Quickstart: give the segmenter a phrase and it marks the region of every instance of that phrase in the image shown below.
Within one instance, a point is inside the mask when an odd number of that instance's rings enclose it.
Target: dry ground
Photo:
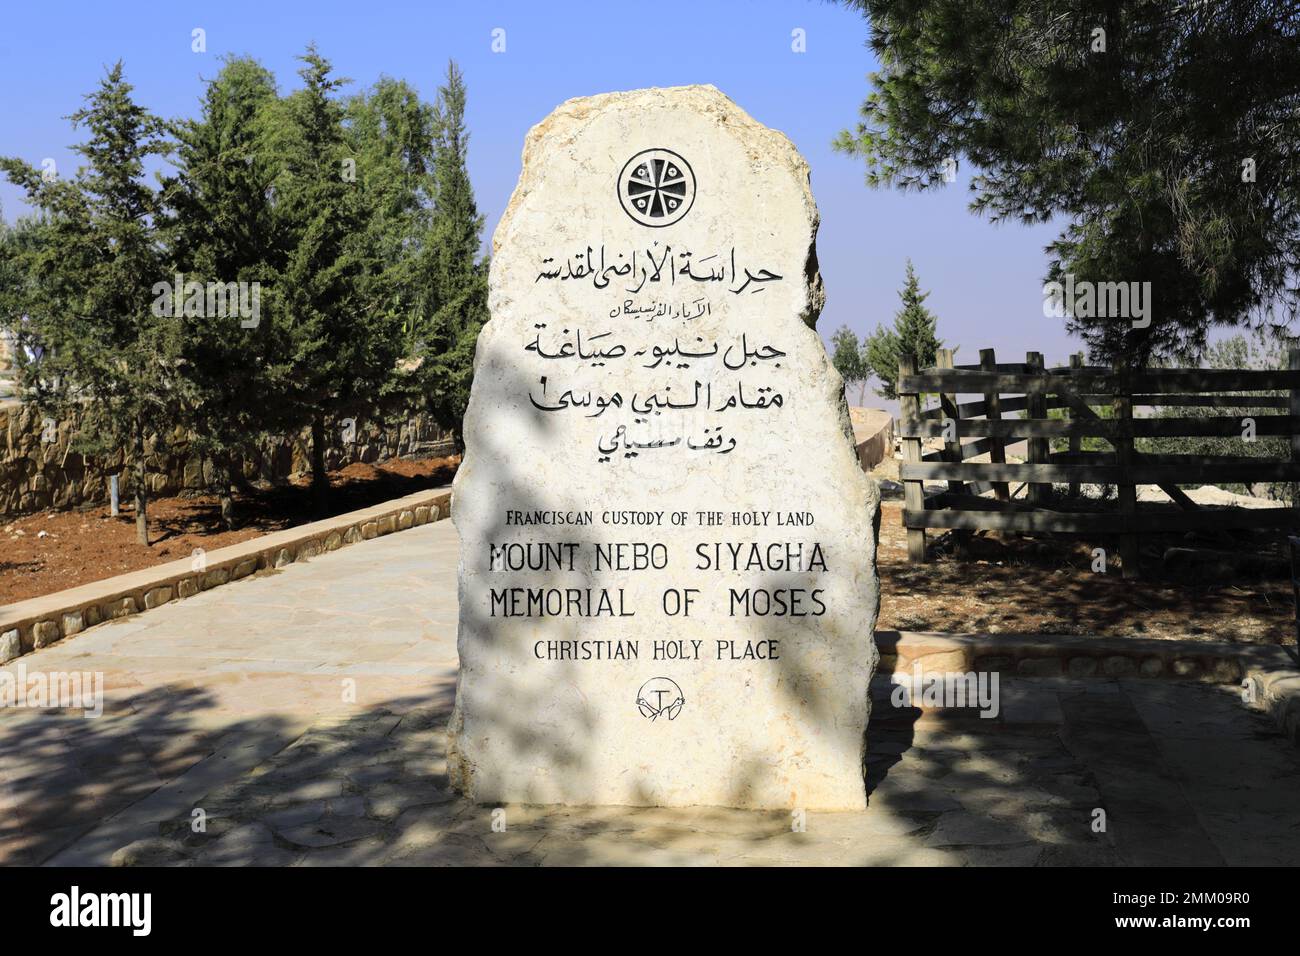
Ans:
[[[237,529],[225,531],[220,521],[219,500],[213,496],[173,497],[149,501],[150,545],[142,546],[135,541],[134,509],[125,504],[117,517],[110,516],[107,504],[82,511],[46,511],[0,524],[0,606],[190,556],[194,548],[213,550],[275,531],[354,510],[450,482],[459,461],[458,457],[420,460],[393,460],[377,465],[355,463],[331,474],[330,506],[322,513],[315,512],[306,476],[281,486],[236,496]]]
[[[1174,579],[1133,581],[1091,571],[1091,548],[1104,542],[1053,542],[1013,537],[977,536],[960,556],[932,532],[931,562],[917,566],[908,562],[898,500],[883,503],[879,560],[882,589],[880,628],[948,632],[1088,634],[1259,643],[1292,643],[1294,613],[1289,580],[1180,575]],[[151,543],[147,548],[134,543],[134,516],[129,508],[113,519],[105,506],[82,512],[44,512],[0,525],[0,605],[186,557],[197,547],[211,550],[315,519],[305,481],[239,497],[237,505],[243,524],[235,531],[221,530],[217,500],[207,496],[164,499],[150,503]],[[338,514],[451,481],[457,458],[418,461],[396,460],[378,466],[352,465],[332,475],[333,493],[329,514]]]
[[[1108,553],[1116,554],[1115,545],[1105,541],[1051,541],[984,535],[971,540],[963,557],[941,542],[932,547],[929,564],[909,564],[899,501],[887,501],[883,503],[879,557],[882,602],[879,626],[883,629],[999,633],[1051,633],[1278,644],[1294,642],[1294,609],[1289,580],[1182,575],[1172,578],[1133,581],[1091,571],[1093,546],[1108,546]]]

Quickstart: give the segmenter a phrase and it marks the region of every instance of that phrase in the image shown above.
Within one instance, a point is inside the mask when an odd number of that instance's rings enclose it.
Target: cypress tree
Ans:
[[[899,362],[902,356],[908,353],[915,355],[919,368],[934,366],[937,350],[944,344],[937,338],[937,318],[923,303],[930,293],[922,291],[910,258],[907,262],[905,284],[899,294],[903,307],[895,314],[893,329],[886,329],[880,326],[864,342],[865,363],[880,382],[876,393],[890,400],[896,400]]]
[[[370,217],[365,195],[352,171],[356,159],[344,127],[344,106],[336,93],[347,81],[332,75],[331,65],[311,46],[301,58],[304,86],[279,103],[271,126],[278,171],[274,184],[274,218],[286,244],[284,266],[279,277],[274,314],[266,316],[284,341],[282,366],[277,373],[276,392],[285,409],[310,426],[312,486],[318,508],[324,508],[329,489],[325,460],[327,423],[376,409],[394,389],[396,364],[402,356],[402,320],[390,276],[379,250],[371,244]]]
[[[479,331],[487,320],[488,259],[478,256],[484,219],[478,212],[466,164],[469,135],[465,125],[466,90],[461,70],[451,61],[437,100],[438,137],[434,154],[435,197],[431,227],[425,245],[421,272],[427,282],[428,298],[423,309],[424,320],[417,336],[416,351],[421,363],[419,377],[428,409],[439,423],[452,430],[458,445],[463,445],[461,430],[471,382],[474,349]]]
[[[178,173],[165,187],[170,215],[166,225],[173,268],[188,281],[206,283],[243,283],[257,289],[256,314],[248,318],[228,308],[223,315],[177,316],[183,332],[183,372],[188,388],[187,419],[193,438],[192,450],[213,460],[224,524],[233,527],[233,488],[237,465],[253,452],[258,437],[282,423],[277,402],[271,401],[277,341],[273,322],[262,322],[262,310],[275,314],[275,274],[282,266],[269,191],[275,171],[263,143],[262,121],[268,106],[277,99],[273,75],[252,59],[231,57],[207,86],[199,119],[175,124]]]

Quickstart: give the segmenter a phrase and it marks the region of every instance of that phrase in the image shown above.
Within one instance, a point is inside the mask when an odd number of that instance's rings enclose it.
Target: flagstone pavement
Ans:
[[[444,730],[454,696],[457,539],[449,520],[375,539],[94,629],[10,663],[5,670],[103,672],[106,684],[104,715],[90,720],[75,712],[9,708],[0,711],[0,864],[462,865],[665,864],[991,865],[1300,864],[1300,756],[1263,717],[1243,706],[1233,688],[1141,679],[1004,680],[1001,716],[989,721],[891,707],[882,683],[869,734],[869,810],[861,813],[766,813],[720,809],[582,808],[472,805],[447,789]]]

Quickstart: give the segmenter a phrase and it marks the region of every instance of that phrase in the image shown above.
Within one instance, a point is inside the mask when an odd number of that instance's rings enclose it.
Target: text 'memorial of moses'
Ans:
[[[879,493],[857,465],[841,383],[813,326],[824,299],[814,246],[818,218],[805,163],[784,135],[760,125],[712,86],[609,94],[566,102],[528,135],[521,179],[494,236],[489,321],[478,340],[472,394],[465,422],[466,455],[454,487],[453,517],[461,539],[459,676],[448,758],[452,782],[477,802],[848,809],[865,807],[863,763],[878,596],[873,528]]]

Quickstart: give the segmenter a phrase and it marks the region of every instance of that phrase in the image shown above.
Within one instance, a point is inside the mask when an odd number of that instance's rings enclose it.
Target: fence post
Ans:
[[[1028,456],[1030,464],[1046,464],[1048,460],[1048,438],[1029,438],[1028,443]],[[1041,392],[1027,394],[1027,419],[1046,419],[1046,395]],[[1045,504],[1049,497],[1050,484],[1031,483],[1029,487],[1029,500],[1035,504]],[[1042,354],[1038,352],[1028,352],[1026,358],[1030,372],[1044,377],[1044,362]]]
[[[905,393],[899,392],[902,441],[905,463],[919,463],[922,458],[920,432],[920,402],[918,393]],[[904,480],[904,506],[907,511],[923,511],[925,507],[923,484],[921,480]],[[926,558],[925,528],[907,528],[909,562],[922,563]],[[900,383],[902,377],[917,374],[915,355],[908,353],[900,357],[899,367]]]
[[[1082,450],[1081,439],[1073,430],[1069,438],[1068,450],[1072,455],[1078,453]],[[1072,370],[1082,370],[1084,354],[1080,352],[1070,356],[1070,366]],[[1068,486],[1068,497],[1077,498],[1080,494],[1080,483],[1076,481],[1071,481]],[[1067,413],[1072,424],[1078,421],[1079,417],[1071,407]]]
[[[946,461],[960,463],[963,459],[963,455],[959,429],[960,411],[955,391],[940,394],[940,404],[944,420],[942,424],[946,427],[947,420],[952,420],[956,429],[954,440],[950,442],[945,439],[943,456]],[[941,348],[936,351],[936,368],[950,370],[954,368],[954,355],[952,349]],[[949,491],[960,494],[965,492],[966,488],[964,481],[950,479],[947,483]]]
[[[1128,518],[1136,515],[1136,487],[1130,479],[1134,462],[1134,446],[1132,426],[1132,382],[1128,366],[1116,367],[1117,392],[1113,400],[1114,416],[1117,424],[1114,442],[1115,458],[1120,475],[1120,481],[1117,487],[1120,513]],[[1123,577],[1128,579],[1139,578],[1139,539],[1135,533],[1120,533],[1120,551]]]
[[[985,409],[985,418],[990,421],[1001,421],[1000,394],[997,390],[984,393]],[[989,442],[991,463],[1004,464],[1006,460],[1005,453],[1005,441],[1001,437],[991,436]],[[996,358],[994,349],[980,349],[980,362],[982,371],[996,373]],[[996,499],[1003,501],[1010,501],[1009,484],[1004,481],[994,481],[992,484]]]
[[[1290,436],[1291,460],[1293,464],[1300,463],[1300,433],[1293,425],[1288,428]],[[1289,414],[1294,417],[1300,417],[1300,389],[1293,387],[1289,393]],[[1291,371],[1300,371],[1300,348],[1293,347],[1288,349],[1288,366]],[[1291,495],[1293,508],[1300,509],[1300,486],[1292,482]],[[1297,610],[1297,620],[1300,621],[1300,610]],[[1296,517],[1300,517],[1299,511]]]

